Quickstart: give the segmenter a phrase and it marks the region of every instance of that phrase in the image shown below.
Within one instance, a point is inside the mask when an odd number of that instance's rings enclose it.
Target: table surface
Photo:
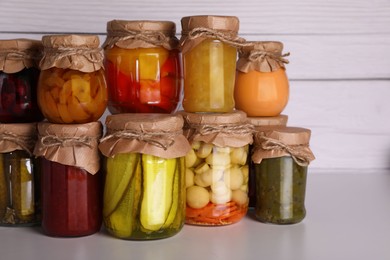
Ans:
[[[39,227],[0,227],[0,259],[50,259],[61,260],[78,259],[82,260],[93,259],[153,259],[184,259],[188,260],[213,259],[236,260],[240,259],[293,260],[333,260],[340,259],[347,260],[390,259],[390,171],[364,173],[323,173],[309,172],[306,197],[307,215],[303,222],[293,225],[281,225],[263,224],[253,219],[250,212],[243,220],[233,225],[221,227],[202,227],[185,225],[179,233],[171,238],[149,241],[132,241],[122,240],[109,236],[104,230],[90,236],[75,238],[54,238],[43,235]]]

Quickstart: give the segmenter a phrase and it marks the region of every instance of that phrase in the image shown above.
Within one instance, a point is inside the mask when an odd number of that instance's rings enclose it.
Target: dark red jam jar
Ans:
[[[41,41],[25,39],[16,39],[12,40],[0,40],[0,123],[25,123],[41,121],[44,118],[37,104],[37,84],[40,72],[38,68],[38,64],[42,51],[42,46]]]
[[[38,142],[33,153],[40,158],[41,177],[42,230],[45,235],[58,237],[73,237],[90,235],[99,231],[102,223],[102,175],[99,173],[100,169],[100,158],[97,146],[102,132],[102,126],[100,122],[94,122],[92,123],[71,125],[44,123],[38,123],[38,129],[39,133]]]

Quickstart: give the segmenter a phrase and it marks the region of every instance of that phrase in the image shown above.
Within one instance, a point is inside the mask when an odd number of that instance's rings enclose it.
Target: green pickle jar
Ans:
[[[255,133],[254,143],[254,147],[252,155],[256,177],[256,193],[255,218],[261,222],[277,224],[292,224],[301,222],[306,217],[305,198],[307,171],[310,161],[314,160],[314,156],[309,147],[309,143],[311,132],[309,129],[294,127],[279,127],[260,130]]]
[[[185,135],[191,143],[192,147],[186,157],[186,223],[201,226],[220,226],[234,224],[241,220],[246,214],[248,210],[248,180],[249,176],[248,157],[249,146],[253,140],[253,126],[246,122],[246,114],[241,111],[236,111],[231,113],[210,113],[206,114],[186,113],[182,113],[186,123],[184,130]]]
[[[36,168],[37,164],[32,153],[37,138],[36,123],[22,123],[18,124],[0,124],[0,226],[31,226],[40,224],[40,217],[39,194],[40,190],[39,179]]]
[[[103,201],[103,222],[106,230],[112,235],[118,238],[130,240],[146,240],[167,238],[176,234],[182,229],[185,219],[185,181],[184,177],[185,169],[184,159],[191,147],[183,134],[183,118],[177,115],[159,114],[136,114],[123,114],[109,115],[106,119],[107,134],[100,142],[99,149],[105,157],[105,183]]]

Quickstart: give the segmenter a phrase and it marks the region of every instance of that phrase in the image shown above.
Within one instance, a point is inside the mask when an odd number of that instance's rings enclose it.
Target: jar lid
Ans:
[[[237,70],[246,73],[250,71],[269,72],[275,71],[281,68],[285,68],[285,64],[289,63],[289,61],[283,57],[289,56],[290,53],[282,54],[283,46],[283,42],[273,41],[254,41],[252,42],[248,42],[247,41],[248,45],[242,47],[239,52],[239,58],[237,62]]]
[[[165,158],[175,158],[185,156],[191,148],[187,140],[183,134],[183,119],[180,115],[160,114],[146,114],[139,113],[135,114],[119,114],[107,116],[106,121],[107,133],[100,143],[99,148],[103,155],[107,157],[112,157],[120,153],[127,153],[132,152],[148,154]]]
[[[83,124],[54,124],[46,122],[38,123],[38,141],[33,152],[35,156],[41,156],[50,161],[57,162],[64,165],[75,166],[84,169],[90,173],[93,174],[97,173],[100,168],[100,155],[98,149],[98,141],[102,134],[102,124],[99,122],[94,122]]]
[[[20,71],[25,68],[38,67],[39,60],[41,59],[43,47],[41,41],[37,40],[25,39],[12,39],[8,40],[0,40],[0,71],[7,73],[15,73]]]
[[[201,141],[207,143],[213,144],[220,147],[241,147],[245,145],[253,143],[253,132],[254,128],[252,124],[247,123],[246,113],[240,110],[236,110],[230,113],[188,113],[183,111],[177,112],[182,115],[185,121],[184,133],[190,142]]]
[[[196,16],[187,16],[182,18],[181,21],[182,29],[182,33],[186,34],[190,31],[197,28],[208,28],[216,30],[231,31],[238,32],[239,28],[239,21],[238,17],[234,16],[226,16],[204,15],[198,15]]]
[[[45,70],[54,67],[65,69],[71,69],[83,72],[91,72],[99,70],[103,67],[103,60],[104,56],[101,48],[99,48],[100,43],[98,35],[78,35],[70,34],[68,35],[46,35],[42,37],[42,41],[44,48],[44,55],[40,63],[41,70]]]
[[[0,124],[0,153],[4,153],[11,152],[17,150],[23,150],[31,154],[32,154],[36,142],[37,136],[37,127],[36,123],[18,123],[16,124]]]
[[[176,49],[178,48],[178,40],[175,35],[176,31],[176,26],[174,22],[168,21],[133,20],[112,20],[107,23],[107,36],[106,40],[103,44],[103,48],[111,48],[115,46],[126,49],[145,48],[163,47],[169,50]]]
[[[277,115],[279,116],[267,117],[249,117],[247,118],[247,122],[253,125],[257,128],[257,127],[272,126],[286,126],[288,120],[288,116],[286,115]]]
[[[275,158],[283,156],[292,156],[293,158],[299,165],[306,166],[315,158],[309,147],[311,132],[309,129],[297,127],[285,127],[281,126],[279,127],[265,127],[255,133],[254,140],[254,146],[252,158],[254,163],[259,163],[266,158]]]

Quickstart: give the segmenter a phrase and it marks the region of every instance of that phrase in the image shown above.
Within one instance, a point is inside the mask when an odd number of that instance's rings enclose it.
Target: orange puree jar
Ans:
[[[43,114],[49,122],[61,124],[80,123],[85,123],[97,121],[105,111],[107,103],[107,90],[103,66],[103,53],[99,46],[100,42],[98,36],[90,35],[48,35],[42,37],[42,42],[44,46],[44,56],[40,63],[41,73],[38,82],[37,97],[38,95],[38,104]]]
[[[235,108],[246,112],[249,117],[264,116],[277,116],[282,112],[288,103],[289,95],[289,81],[286,73],[284,64],[289,62],[284,57],[290,54],[282,55],[283,44],[280,42],[253,42],[252,45],[243,47],[239,54],[239,59],[237,62],[237,71],[234,92]]]

